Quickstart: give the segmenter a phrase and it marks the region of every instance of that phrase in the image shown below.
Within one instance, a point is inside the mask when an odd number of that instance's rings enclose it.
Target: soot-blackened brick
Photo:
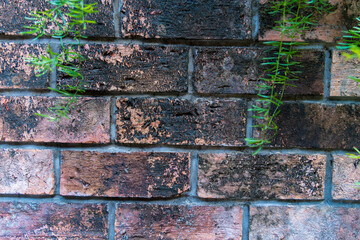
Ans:
[[[236,146],[240,146],[244,145],[245,132],[246,128],[246,112],[247,108],[246,101],[241,100],[237,101],[233,100],[199,100],[195,102],[183,99],[165,98],[160,99],[150,98],[120,98],[117,102],[117,135],[116,142],[122,143],[157,144],[182,145]]]
[[[160,197],[170,197],[179,195],[189,189],[190,165],[190,155],[187,153],[155,153],[145,152],[123,153],[107,153],[83,151],[63,151],[62,155],[60,192],[62,195],[79,196],[129,197],[145,198]]]
[[[271,155],[256,155],[256,156],[241,154],[224,154],[199,154],[198,196],[204,198],[261,199],[305,199],[318,200],[323,198],[324,194],[325,166],[326,155],[280,155],[275,154]]]
[[[235,0],[212,0],[214,1],[198,0],[193,1],[185,0],[175,0],[171,1],[165,0],[125,0],[122,8],[123,18],[119,21],[122,25],[122,36],[129,38],[133,37],[150,38],[174,38],[197,39],[250,39],[252,32],[251,28],[252,24],[251,7],[251,0],[245,0],[241,1]]]

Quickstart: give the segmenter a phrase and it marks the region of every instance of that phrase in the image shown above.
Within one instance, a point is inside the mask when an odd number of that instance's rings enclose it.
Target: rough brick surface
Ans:
[[[183,47],[145,46],[144,45],[100,44],[84,45],[83,54],[87,59],[82,66],[82,68],[86,83],[86,89],[98,91],[142,92],[183,92],[187,90],[187,80],[188,50]],[[69,78],[60,80],[61,85],[74,84]]]
[[[200,100],[194,103],[187,100],[168,98],[164,99],[144,98],[121,98],[116,102],[118,107],[116,124],[117,126],[117,142],[122,143],[163,144],[182,145],[239,146],[244,145],[247,106],[245,101],[219,100],[210,101]]]
[[[169,0],[125,0],[122,11],[124,15],[120,22],[122,25],[122,36],[127,37],[156,38],[174,38],[197,39],[251,39],[251,27],[252,23],[251,18],[251,0],[244,1],[230,0],[216,0],[212,1],[200,0],[193,1],[181,0],[167,1]]]
[[[0,111],[2,114],[0,117],[0,142],[45,142],[68,143],[108,143],[110,140],[110,105],[108,100],[103,98],[79,98],[74,108],[71,110],[70,119],[64,119],[59,122],[50,122],[45,118],[34,115],[36,113],[49,113],[47,108],[60,101],[62,98],[32,97],[0,97]]]
[[[207,94],[211,93],[226,94],[254,94],[258,93],[256,85],[260,84],[260,78],[266,77],[265,67],[261,65],[263,56],[264,58],[270,54],[265,52],[266,48],[215,48],[203,47],[198,49],[195,59],[195,88],[197,92]],[[311,50],[302,50],[299,56],[293,58],[293,61],[301,62],[302,67],[293,68],[292,71],[302,71],[298,75],[299,81],[290,82],[298,87],[292,87],[288,87],[285,92],[289,95],[323,95],[324,89],[323,79],[324,75],[324,61],[325,57],[323,51]]]
[[[360,118],[360,106],[356,104],[333,104],[297,103],[285,103],[281,108],[281,113],[277,116],[276,123],[279,127],[278,134],[272,143],[276,146],[283,147],[317,148],[328,149],[352,149],[353,146],[359,146],[360,144],[359,134]]]
[[[54,177],[53,154],[51,150],[35,150],[13,149],[0,149],[0,160],[1,164],[0,171],[0,194],[30,194],[34,195],[53,194],[55,181]]]
[[[158,239],[177,240],[184,239],[219,240],[242,239],[242,211],[239,206],[231,207],[205,206],[164,205],[123,204],[118,206],[116,214],[115,225],[116,235],[115,239]]]
[[[332,193],[333,199],[350,200],[360,200],[360,188],[356,187],[355,183],[360,182],[360,168],[359,163],[360,163],[359,159],[354,159],[349,157],[345,155],[334,155],[333,157],[334,161],[333,166],[333,186]]]
[[[256,155],[256,156],[241,154],[199,154],[198,195],[203,198],[220,198],[251,199],[311,199],[315,200],[323,198],[324,194],[325,165],[326,155]]]
[[[24,59],[31,57],[29,55],[46,55],[46,44],[26,44],[4,43],[0,43],[0,89],[46,89],[48,86],[48,82],[49,80],[47,74],[36,78],[33,67]]]
[[[336,42],[342,38],[344,30],[349,29],[356,25],[355,17],[359,16],[357,13],[360,6],[358,0],[332,0],[328,1],[334,6],[333,12],[320,16],[314,12],[313,16],[317,17],[315,22],[317,25],[312,26],[305,34],[297,39],[304,41],[313,41]],[[269,0],[260,0],[260,34],[259,39],[264,41],[275,40],[280,40],[279,32],[271,29],[275,26],[275,21],[280,20],[281,15],[275,16],[266,13],[266,9],[270,8]]]
[[[33,239],[90,239],[97,240],[108,239],[108,223],[106,206],[102,204],[65,204],[43,203],[39,204],[33,203],[12,203],[2,202],[0,205],[0,239],[20,239],[22,240]]]
[[[85,2],[90,3],[97,3],[96,7],[98,12],[90,15],[88,18],[97,22],[94,24],[88,24],[85,33],[86,36],[93,37],[115,37],[114,17],[113,16],[114,12],[113,5],[113,0],[85,0]]]
[[[60,191],[62,195],[85,196],[127,197],[140,197],[144,198],[159,197],[169,197],[178,195],[189,189],[189,176],[190,154],[186,153],[147,153],[143,152],[129,153],[107,153],[80,151],[62,151],[62,158]]]
[[[359,85],[360,84],[349,78],[349,75],[360,79],[360,61],[356,58],[348,60],[342,55],[342,51],[333,51],[332,56],[331,79],[330,92],[330,96],[338,97],[341,96],[357,97],[360,96],[360,89]]]
[[[360,234],[360,225],[358,224],[360,220],[360,209],[356,208],[340,208],[323,206],[319,207],[306,206],[286,207],[281,207],[272,206],[268,207],[250,207],[250,235],[249,239],[270,240],[279,239],[289,239],[293,240],[308,239],[317,239],[336,240],[340,239],[353,240],[357,240]]]

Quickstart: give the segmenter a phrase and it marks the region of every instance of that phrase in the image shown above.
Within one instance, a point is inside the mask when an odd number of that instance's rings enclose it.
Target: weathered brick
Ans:
[[[0,160],[1,164],[0,169],[0,194],[30,194],[35,195],[50,194],[54,194],[54,186],[55,182],[54,177],[53,154],[51,150],[36,150],[14,149],[0,149]]]
[[[146,98],[119,98],[117,102],[118,107],[116,124],[117,126],[117,136],[116,141],[120,143],[164,144],[179,145],[242,146],[244,142],[246,123],[246,114],[247,106],[245,101],[225,100],[215,100],[211,101],[203,100],[199,100],[195,103],[188,100],[168,98],[164,99]]]
[[[33,11],[42,11],[48,9],[53,8],[53,5],[51,5],[45,0],[35,0],[31,1],[25,0],[14,0],[10,1],[6,0],[0,0],[0,35],[18,35],[22,32],[28,30],[23,26],[28,26],[32,24],[32,21],[24,19],[26,17],[30,17],[30,13]],[[97,7],[98,13],[93,14],[88,18],[96,21],[96,24],[89,24],[87,29],[84,34],[91,37],[97,36],[98,37],[111,37],[115,36],[114,30],[113,17],[113,11],[112,0],[87,0],[84,2],[97,2]]]
[[[122,11],[124,15],[120,22],[122,25],[122,36],[127,38],[131,37],[154,38],[174,38],[197,39],[250,39],[252,32],[251,27],[252,23],[251,8],[251,0],[238,1],[236,0],[216,0],[212,1],[200,0],[193,1],[183,0],[175,0],[171,1],[165,0],[125,0]]]
[[[312,14],[316,18],[315,22],[317,25],[311,27],[300,37],[296,40],[305,41],[313,41],[336,42],[342,38],[344,30],[349,29],[356,25],[356,20],[355,19],[358,15],[358,9],[360,8],[358,0],[330,0],[329,3],[331,3],[334,8],[332,12],[321,16],[314,11]],[[281,20],[281,14],[275,16],[268,13],[265,11],[270,8],[269,0],[260,0],[260,30],[259,39],[266,41],[273,40],[277,41],[280,40],[279,32],[272,29],[275,25],[275,21]]]
[[[263,155],[229,154],[222,153],[220,154],[199,154],[198,195],[203,198],[263,199],[308,199],[315,200],[322,199],[324,195],[325,163],[326,159],[326,155]]]
[[[223,239],[221,240],[242,239],[242,212],[241,207],[237,206],[232,207],[208,206],[163,205],[124,204],[118,205],[115,222],[116,239],[165,239],[169,240],[182,239],[191,239],[212,240]]]
[[[183,47],[133,45],[111,44],[86,44],[83,49],[83,54],[87,59],[82,66],[83,74],[85,78],[86,85],[86,89],[100,91],[142,92],[183,92],[187,90],[187,80],[188,50]],[[63,75],[59,82],[62,86],[69,84],[74,85],[74,81],[64,76]]]
[[[259,92],[256,89],[258,84],[263,83],[260,79],[266,77],[266,67],[261,65],[263,57],[267,57],[272,53],[265,52],[268,48],[257,48],[253,47],[247,48],[213,48],[198,48],[195,60],[195,88],[198,93],[241,94],[255,94]],[[301,62],[302,67],[292,68],[292,71],[302,71],[298,76],[299,81],[294,81],[290,82],[298,87],[287,87],[285,94],[290,95],[323,95],[324,89],[323,79],[324,75],[324,64],[325,56],[322,50],[301,50],[300,55],[294,57],[292,61]]]
[[[157,153],[145,152],[123,153],[108,153],[81,151],[62,151],[62,158],[60,192],[62,195],[85,196],[127,197],[139,197],[143,198],[176,196],[189,189],[190,157],[190,153]]]
[[[79,98],[73,109],[71,110],[70,119],[63,119],[59,122],[50,122],[45,118],[34,115],[37,113],[41,113],[45,114],[49,112],[47,108],[60,102],[62,98],[39,97],[27,97],[0,97],[0,111],[2,114],[0,117],[0,142],[45,142],[68,143],[108,143],[110,140],[110,105],[109,100],[102,98]]]
[[[279,128],[277,136],[273,139],[272,144],[279,147],[319,148],[324,149],[352,149],[352,147],[360,145],[359,133],[360,119],[360,105],[354,104],[327,104],[305,103],[291,103],[287,102],[281,108],[281,113],[277,116],[275,121]],[[256,130],[254,135],[257,135]]]
[[[0,205],[0,239],[20,239],[22,240],[29,239],[33,240],[38,239],[94,239],[92,240],[108,239],[108,213],[105,204],[66,204],[44,203],[14,203],[2,202]]]
[[[334,155],[333,157],[334,161],[333,166],[333,177],[332,179],[333,183],[333,187],[332,191],[333,199],[340,200],[360,200],[360,191],[358,187],[354,184],[360,181],[360,174],[359,159],[354,159],[349,157],[345,155]]]
[[[360,96],[360,89],[359,85],[360,84],[349,78],[349,75],[360,79],[360,61],[356,58],[348,60],[342,55],[342,51],[333,51],[332,56],[331,79],[330,92],[330,96],[338,97],[339,96],[357,97]]]
[[[296,206],[292,207],[278,206],[271,206],[267,207],[250,207],[250,239],[268,240],[279,239],[292,239],[296,240],[305,239],[317,239],[336,240],[340,239],[353,240],[357,240],[360,234],[360,225],[358,224],[360,220],[360,209],[356,208],[335,207],[323,206],[316,207],[312,206]]]
[[[49,85],[49,79],[47,75],[36,77],[33,68],[30,64],[25,61],[25,59],[30,57],[30,55],[46,55],[46,44],[26,44],[4,43],[0,43],[0,89],[46,89]]]

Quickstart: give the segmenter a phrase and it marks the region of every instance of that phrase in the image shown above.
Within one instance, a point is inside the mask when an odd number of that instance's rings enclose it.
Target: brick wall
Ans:
[[[95,16],[97,24],[88,29],[84,54],[89,58],[83,67],[88,90],[71,114],[71,118],[55,124],[33,114],[37,112],[44,113],[60,96],[46,88],[72,82],[56,72],[36,79],[32,70],[24,61],[25,56],[44,52],[48,43],[54,49],[60,48],[56,41],[48,39],[34,41],[19,34],[26,23],[25,16],[30,10],[46,8],[46,0],[0,0],[0,239],[245,239],[360,239],[360,191],[354,187],[354,182],[360,182],[359,162],[346,156],[353,146],[360,146],[360,89],[346,75],[360,76],[359,61],[345,61],[335,46],[345,29],[351,27],[359,4],[356,0],[330,0],[337,7],[334,12],[323,17],[317,26],[303,37],[309,44],[298,58],[305,67],[297,88],[288,89],[285,103],[279,116],[279,133],[273,144],[254,157],[243,139],[252,135],[250,113],[246,110],[256,96],[255,86],[265,73],[260,63],[266,49],[262,42],[279,38],[271,29],[274,20],[265,13],[267,0],[193,0],[97,0],[99,11]]]

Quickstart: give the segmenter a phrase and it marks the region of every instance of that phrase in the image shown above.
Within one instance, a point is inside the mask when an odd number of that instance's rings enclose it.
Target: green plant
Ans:
[[[263,65],[269,68],[266,70],[267,76],[261,79],[264,83],[258,85],[258,98],[255,104],[248,110],[253,112],[252,117],[258,122],[251,127],[258,130],[259,137],[245,138],[248,147],[257,148],[253,155],[258,153],[265,144],[271,143],[272,139],[276,136],[278,128],[275,119],[280,112],[280,107],[283,103],[283,99],[286,86],[296,86],[290,82],[298,80],[297,75],[299,71],[293,69],[299,67],[300,63],[293,60],[293,57],[298,55],[299,51],[296,47],[307,44],[304,42],[297,42],[296,40],[303,35],[305,31],[315,24],[316,15],[331,11],[331,6],[324,0],[280,0],[276,1],[272,1],[270,9],[268,10],[270,15],[281,15],[280,21],[275,21],[276,25],[273,29],[279,33],[280,41],[272,41],[263,43],[272,47],[268,57],[263,58]]]
[[[87,19],[88,15],[97,12],[95,7],[96,3],[85,4],[83,0],[48,0],[52,8],[44,11],[33,11],[27,19],[32,21],[32,25],[24,27],[29,30],[22,33],[36,35],[35,40],[44,36],[49,36],[59,41],[61,48],[60,52],[56,53],[51,50],[49,45],[47,49],[47,55],[36,56],[32,56],[26,60],[34,66],[36,75],[40,76],[48,73],[55,68],[59,71],[76,80],[77,84],[75,86],[69,85],[64,85],[57,88],[48,88],[59,93],[65,97],[54,106],[48,108],[52,115],[37,113],[37,115],[47,118],[52,121],[59,121],[62,117],[69,118],[70,109],[74,106],[80,93],[84,92],[84,78],[81,71],[81,63],[86,59],[80,54],[81,46],[81,39],[87,38],[83,35],[83,31],[87,29],[87,24],[97,23],[95,21]],[[73,41],[65,44],[63,40],[70,37]]]

